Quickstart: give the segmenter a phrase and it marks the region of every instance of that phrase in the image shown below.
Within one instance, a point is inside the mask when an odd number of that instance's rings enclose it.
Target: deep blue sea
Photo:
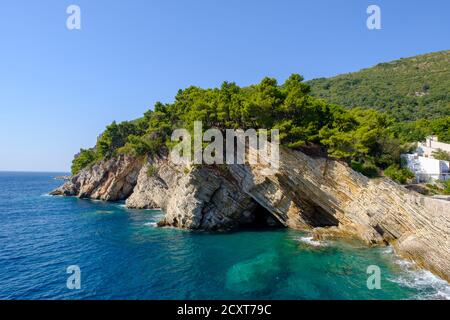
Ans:
[[[172,228],[156,228],[156,223],[161,217],[162,212],[146,210],[128,210],[120,203],[106,203],[73,198],[51,197],[46,194],[63,182],[55,180],[56,173],[0,173],[0,299],[418,299],[442,299],[450,296],[450,286],[427,271],[414,270],[414,266],[397,258],[389,248],[367,248],[357,243],[313,242],[306,234],[289,230],[250,230],[218,234],[177,230]],[[381,290],[367,289],[367,267],[375,264],[381,268]],[[68,290],[66,283],[68,278],[67,267],[77,264],[81,271],[81,290]]]

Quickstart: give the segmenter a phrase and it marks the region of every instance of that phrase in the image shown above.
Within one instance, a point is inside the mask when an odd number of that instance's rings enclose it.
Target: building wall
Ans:
[[[439,142],[438,138],[435,136],[430,136],[432,137],[428,137],[425,142],[419,144],[419,146],[421,146],[427,150],[432,150],[436,151],[439,149],[449,152],[450,152],[450,144],[441,142]]]
[[[450,162],[448,161],[440,161],[441,168],[440,172],[443,173],[449,173],[450,175]]]
[[[419,144],[417,149],[417,153],[422,156],[427,157],[432,157],[433,152],[437,150],[428,147],[424,144]]]
[[[447,161],[438,160],[433,158],[433,152],[434,152],[440,149],[444,151],[450,152],[450,144],[443,143],[439,142],[437,136],[430,136],[423,142],[418,143],[416,153],[403,155],[401,156],[406,162],[407,167],[415,174],[418,182],[425,182],[431,180],[450,180],[450,163]]]
[[[431,147],[434,149],[440,149],[444,151],[450,152],[450,144],[448,144],[440,142],[432,141],[431,143]]]
[[[418,144],[418,151],[421,155],[426,156],[432,156],[433,151],[436,151],[440,149],[447,152],[450,152],[450,144],[443,143],[438,141],[438,138],[435,136],[431,136],[426,139],[426,141]]]
[[[449,169],[450,167],[450,163],[447,161],[443,161],[431,158],[420,156],[417,154],[407,154],[402,156],[404,160],[405,159],[407,167],[416,175],[418,182],[424,182],[430,180],[446,180],[450,179]]]

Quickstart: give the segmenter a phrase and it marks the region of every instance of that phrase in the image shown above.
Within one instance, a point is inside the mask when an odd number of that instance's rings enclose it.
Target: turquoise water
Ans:
[[[170,228],[156,228],[155,224],[161,217],[161,211],[126,210],[122,204],[97,202],[73,198],[51,197],[44,195],[61,183],[52,178],[57,174],[33,173],[0,173],[0,299],[393,299],[444,298],[449,296],[450,290],[446,283],[424,271],[412,271],[410,265],[400,261],[386,248],[366,248],[357,243],[315,242],[310,240],[306,234],[288,230],[254,230],[217,234],[183,231]],[[381,290],[368,290],[366,284],[367,277],[366,270],[369,265],[378,265],[382,271]],[[66,286],[68,275],[65,270],[71,265],[78,265],[81,270],[81,290],[69,290]]]

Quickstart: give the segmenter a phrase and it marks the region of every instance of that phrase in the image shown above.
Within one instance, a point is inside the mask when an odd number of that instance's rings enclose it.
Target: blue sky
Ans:
[[[413,1],[317,0],[312,1],[296,0],[222,0],[162,1],[43,0],[37,1],[3,0],[0,5],[0,170],[45,171],[68,171],[73,156],[80,148],[94,145],[98,135],[110,122],[137,118],[157,101],[171,102],[178,89],[193,85],[208,87],[217,86],[225,80],[234,81],[243,86],[258,82],[266,75],[282,81],[292,73],[300,73],[307,79],[329,76],[358,70],[382,62],[423,53],[450,49],[450,2],[446,0]],[[369,31],[366,26],[366,10],[369,4],[378,4],[382,11],[382,30]],[[67,30],[66,25],[66,9],[71,3],[81,7],[81,30]]]

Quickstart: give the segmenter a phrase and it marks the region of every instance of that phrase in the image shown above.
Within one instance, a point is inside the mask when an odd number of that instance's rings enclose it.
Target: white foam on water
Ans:
[[[101,203],[105,202],[103,200],[95,199],[87,199],[88,201],[95,202],[103,202]]]
[[[157,222],[150,222],[143,224],[146,226],[153,227],[157,227]]]
[[[115,212],[111,210],[97,210],[96,213],[97,214],[107,215],[108,214],[112,214]]]
[[[309,236],[304,236],[302,237],[297,237],[296,240],[311,246],[320,247],[328,246],[326,245],[328,244],[322,241],[314,240],[313,237]]]
[[[395,257],[395,263],[403,270],[405,274],[389,280],[400,285],[414,289],[420,292],[415,298],[417,299],[426,300],[430,299],[435,300],[450,300],[450,284],[444,280],[427,270],[419,269],[415,263],[407,260],[402,259],[393,252],[392,247],[391,250]]]
[[[418,294],[416,298],[425,300],[429,299],[438,300],[450,300],[450,285],[444,280],[436,276],[430,272],[426,270],[419,270],[415,271],[407,270],[407,275],[398,277],[390,280],[403,286],[418,290],[423,292]]]
[[[385,254],[395,254],[395,253],[392,247],[390,246],[386,246],[386,247],[382,249],[382,253]]]

